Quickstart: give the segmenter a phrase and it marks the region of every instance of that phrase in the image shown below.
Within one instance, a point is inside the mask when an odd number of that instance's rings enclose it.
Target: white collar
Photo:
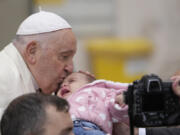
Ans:
[[[17,68],[19,71],[23,81],[24,81],[26,91],[33,91],[38,89],[39,88],[37,83],[35,79],[29,69],[23,58],[17,49],[13,44],[14,43],[11,43],[7,46],[6,46],[4,51],[11,57],[16,64]]]
[[[37,82],[33,76],[31,72],[30,72],[32,80],[32,82],[36,91],[37,90],[39,89],[39,86]]]

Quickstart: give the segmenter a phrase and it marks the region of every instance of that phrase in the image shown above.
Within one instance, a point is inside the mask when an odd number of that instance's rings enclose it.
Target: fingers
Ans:
[[[125,107],[126,105],[124,102],[124,97],[122,93],[118,95],[115,97],[115,103],[119,104],[121,107]]]
[[[176,75],[174,77],[173,75],[170,79],[174,81],[175,80],[180,80],[180,76]]]
[[[134,128],[134,135],[139,135],[139,129],[138,128]]]
[[[172,86],[173,90],[176,95],[180,96],[180,76],[176,75],[176,76],[171,77],[171,79],[173,82]]]
[[[113,135],[130,135],[130,131],[129,126],[124,123],[113,123]]]

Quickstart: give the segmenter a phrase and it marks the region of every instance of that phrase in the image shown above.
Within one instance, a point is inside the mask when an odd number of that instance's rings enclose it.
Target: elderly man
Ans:
[[[0,122],[1,128],[1,135],[73,135],[72,128],[73,130],[73,125],[72,121],[68,112],[69,108],[67,101],[63,99],[51,95],[37,94],[33,93],[35,94],[27,94],[19,97],[13,100],[5,111],[2,117],[1,124]]]
[[[70,25],[61,17],[55,14],[50,12],[40,11],[40,12],[33,14],[23,21],[16,33],[16,38],[0,52],[0,108],[0,117],[4,109],[11,100],[18,96],[26,93],[35,92],[40,88],[42,92],[46,94],[50,94],[58,89],[61,82],[68,73],[72,72],[73,68],[73,64],[72,60],[74,55],[76,52],[76,40]]]

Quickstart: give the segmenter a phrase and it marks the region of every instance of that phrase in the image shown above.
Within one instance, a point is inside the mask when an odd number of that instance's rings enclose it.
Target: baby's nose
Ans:
[[[61,88],[67,86],[67,83],[63,83],[61,86]]]

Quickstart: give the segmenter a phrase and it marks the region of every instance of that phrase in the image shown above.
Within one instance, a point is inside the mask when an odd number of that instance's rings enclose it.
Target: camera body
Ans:
[[[129,111],[128,109],[130,120],[130,124],[132,124],[137,127],[153,127],[168,126],[179,125],[180,123],[180,101],[179,97],[174,94],[172,90],[172,82],[162,82],[162,81],[158,76],[154,75],[145,75],[139,80],[137,80],[132,83],[134,84],[129,85],[128,89],[124,94],[125,103],[129,105]]]

